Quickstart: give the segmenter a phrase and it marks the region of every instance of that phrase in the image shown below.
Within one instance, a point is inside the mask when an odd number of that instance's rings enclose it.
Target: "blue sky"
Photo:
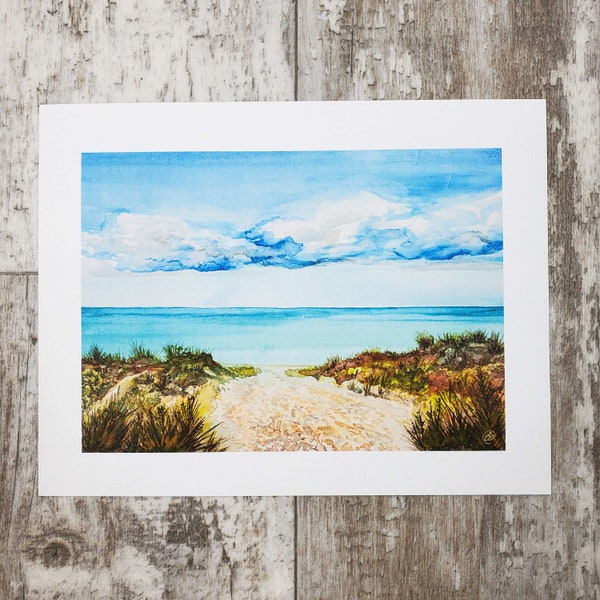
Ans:
[[[84,262],[84,299],[88,288],[89,304],[95,304],[94,294],[112,273],[116,280],[107,286],[114,291],[114,305],[121,304],[126,277],[132,280],[167,274],[178,274],[188,287],[205,273],[248,272],[267,289],[287,271],[313,273],[315,286],[353,270],[387,273],[416,268],[434,273],[473,272],[473,297],[482,292],[501,301],[502,224],[501,209],[501,153],[500,149],[466,150],[168,153],[82,154],[82,250]],[[338,292],[322,293],[324,306],[351,296]],[[213,274],[210,283],[218,298],[222,283]],[[386,297],[397,299],[393,276]],[[235,292],[220,301],[236,303]],[[495,273],[487,284],[481,273]],[[449,298],[446,303],[456,303],[460,298]],[[294,281],[287,272],[283,279]]]

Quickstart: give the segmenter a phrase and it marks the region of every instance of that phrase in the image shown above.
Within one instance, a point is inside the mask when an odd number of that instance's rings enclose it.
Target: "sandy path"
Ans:
[[[404,425],[411,417],[412,406],[408,403],[362,395],[339,387],[330,381],[317,381],[311,377],[287,377],[284,368],[268,367],[256,376],[226,383],[213,404],[214,410],[211,421],[222,423],[219,430],[227,438],[229,449],[248,451],[291,450],[413,450],[406,438]]]

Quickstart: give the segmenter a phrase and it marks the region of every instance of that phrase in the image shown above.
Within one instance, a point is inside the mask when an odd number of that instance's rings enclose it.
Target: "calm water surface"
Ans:
[[[225,308],[206,309],[190,308],[84,308],[82,310],[82,348],[85,353],[93,343],[108,352],[129,353],[132,342],[140,343],[158,353],[165,344],[172,343],[193,346],[210,351],[218,362],[225,364],[284,365],[304,365],[321,363],[331,356],[351,356],[365,349],[374,348],[403,351],[414,347],[416,333],[426,331],[434,335],[476,329],[503,334],[503,307],[429,307],[407,308]]]

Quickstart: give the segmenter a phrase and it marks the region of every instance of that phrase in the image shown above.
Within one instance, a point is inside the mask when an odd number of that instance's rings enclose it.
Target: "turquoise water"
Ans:
[[[168,342],[192,346],[210,351],[218,362],[225,364],[283,365],[304,365],[321,363],[331,356],[351,356],[365,349],[376,348],[383,350],[403,351],[414,347],[416,333],[426,331],[434,335],[478,329],[503,333],[503,307],[337,308],[127,308],[84,308],[82,310],[82,347],[85,353],[93,343],[106,352],[129,354],[132,342],[140,343],[158,353]]]

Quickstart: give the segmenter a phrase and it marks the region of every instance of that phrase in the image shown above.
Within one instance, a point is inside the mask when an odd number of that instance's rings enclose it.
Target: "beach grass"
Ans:
[[[194,395],[190,395],[171,406],[161,404],[142,406],[133,406],[124,398],[118,398],[104,405],[95,407],[83,412],[82,425],[82,448],[84,452],[212,452],[225,450],[224,440],[216,432],[216,427],[208,425],[206,417],[202,413],[201,406]]]
[[[355,392],[385,398],[391,401],[410,401],[414,406],[412,418],[406,427],[407,435],[414,447],[420,450],[502,450],[505,446],[504,371],[504,343],[499,333],[474,330],[435,336],[427,332],[418,332],[413,349],[403,352],[372,348],[347,358],[333,355],[321,365],[286,370],[287,376],[329,378]],[[105,352],[94,344],[82,357],[82,406],[83,450],[89,452],[191,452],[224,450],[226,444],[211,421],[209,386],[216,397],[218,384],[233,378],[252,377],[260,370],[250,365],[224,366],[215,361],[208,350],[171,343],[156,352],[134,341],[127,356]]]
[[[208,351],[199,348],[173,344],[165,345],[160,352],[154,352],[139,342],[132,342],[128,356],[106,352],[94,344],[82,357],[82,444],[84,452],[194,452],[223,450],[225,442],[210,422],[210,400],[207,396],[216,395],[216,385],[231,378],[250,377],[259,371],[250,365],[226,367],[216,362]]]
[[[504,391],[501,386],[493,384],[489,375],[480,366],[472,377],[463,376],[462,382],[453,389],[440,392],[431,396],[416,408],[411,422],[407,429],[408,436],[415,447],[420,450],[505,450],[505,418]]]
[[[416,406],[411,422],[407,427],[407,433],[415,448],[423,450],[496,450],[504,448],[505,432],[504,391],[504,343],[499,333],[480,330],[470,330],[458,333],[453,332],[435,336],[427,332],[418,332],[414,349],[400,353],[388,350],[370,349],[348,358],[333,356],[321,365],[295,370],[296,375],[333,378],[338,385],[343,385],[358,393],[396,399],[411,397]]]

